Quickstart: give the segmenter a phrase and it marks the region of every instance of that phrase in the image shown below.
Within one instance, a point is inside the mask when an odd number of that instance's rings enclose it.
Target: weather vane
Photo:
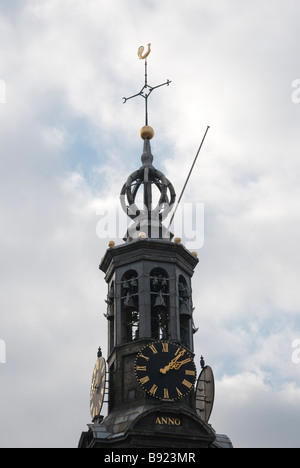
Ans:
[[[143,54],[144,50],[144,46],[140,46],[138,50],[138,55],[139,59],[144,60],[145,60],[145,83],[143,87],[140,92],[134,95],[127,98],[123,97],[125,103],[130,99],[139,96],[143,97],[145,100],[145,125],[148,126],[148,99],[153,90],[154,90],[165,85],[170,86],[168,85],[172,82],[168,79],[166,82],[159,85],[153,87],[148,84],[147,65],[147,58],[151,51],[151,45],[149,42],[148,47],[148,51]]]

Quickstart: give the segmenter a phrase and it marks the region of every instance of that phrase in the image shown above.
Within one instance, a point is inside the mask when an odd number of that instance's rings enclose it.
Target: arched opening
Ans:
[[[115,312],[115,286],[114,281],[112,281],[109,287],[107,298],[105,301],[107,304],[107,313],[103,315],[107,318],[108,322],[108,338],[109,342],[108,344],[109,352],[111,352],[114,346],[114,334]]]
[[[170,334],[169,313],[170,309],[169,292],[169,277],[165,270],[160,268],[156,268],[151,271],[150,276],[151,305],[151,336],[155,339],[169,339]]]
[[[178,286],[179,300],[179,307],[180,329],[180,341],[185,347],[190,348],[190,342],[191,332],[190,334],[191,326],[192,315],[191,294],[186,279],[181,275],[179,278]]]
[[[130,270],[123,275],[121,282],[121,298],[122,342],[125,343],[133,341],[139,339],[139,307],[138,284],[138,276],[136,270]]]

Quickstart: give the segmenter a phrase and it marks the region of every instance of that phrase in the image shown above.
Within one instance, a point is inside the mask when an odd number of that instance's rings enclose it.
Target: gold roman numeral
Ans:
[[[137,366],[136,369],[138,371],[146,371],[146,366]]]
[[[158,388],[158,386],[154,384],[150,390],[150,394],[154,396]]]
[[[157,354],[157,350],[154,345],[151,345],[149,346],[153,353],[153,354]]]
[[[164,398],[169,399],[169,394],[168,389],[164,388]]]
[[[176,386],[176,390],[179,398],[180,396],[181,398],[182,394],[178,388]]]
[[[191,388],[193,384],[185,379],[184,379],[182,383],[182,385],[184,385],[188,388],[190,389]]]
[[[168,343],[164,342],[162,344],[162,352],[168,352],[169,351],[168,347]]]
[[[149,376],[147,376],[143,377],[141,380],[140,378],[140,383],[143,384],[147,383],[150,379]]]
[[[185,370],[185,375],[190,375],[194,376],[195,375],[195,371],[193,370]]]
[[[140,357],[146,360],[147,361],[149,361],[150,358],[146,356],[142,355],[144,354],[139,354],[139,358]]]

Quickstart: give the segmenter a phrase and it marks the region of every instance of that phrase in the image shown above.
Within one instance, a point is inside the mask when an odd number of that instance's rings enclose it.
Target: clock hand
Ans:
[[[169,370],[174,369],[179,369],[186,361],[187,360],[180,362],[182,363],[177,363],[178,359],[185,353],[185,350],[180,351],[177,356],[170,361],[170,363],[163,368],[160,369],[160,372],[164,374],[166,374]]]
[[[160,371],[162,374],[166,374],[171,368],[171,363],[168,364],[168,365],[163,368],[160,369]]]
[[[180,369],[181,366],[191,361],[191,358],[188,358],[184,360],[179,362],[176,362],[173,368],[176,370]]]

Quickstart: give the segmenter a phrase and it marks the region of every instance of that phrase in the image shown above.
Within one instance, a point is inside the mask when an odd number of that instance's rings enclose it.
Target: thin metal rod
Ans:
[[[145,86],[146,88],[148,84],[147,81],[147,57],[145,60]]]
[[[185,190],[189,180],[194,167],[202,147],[210,126],[207,126],[207,128],[204,135],[196,155],[188,175],[181,193],[179,198],[175,209],[172,215],[168,228],[169,229],[172,223],[177,210]]]
[[[145,125],[148,126],[148,96],[146,96],[145,99]]]
[[[145,124],[147,127],[148,123],[148,96],[146,93],[145,98]],[[147,89],[148,85],[147,77],[148,79],[147,70],[147,57],[145,60],[145,87],[143,88]]]

